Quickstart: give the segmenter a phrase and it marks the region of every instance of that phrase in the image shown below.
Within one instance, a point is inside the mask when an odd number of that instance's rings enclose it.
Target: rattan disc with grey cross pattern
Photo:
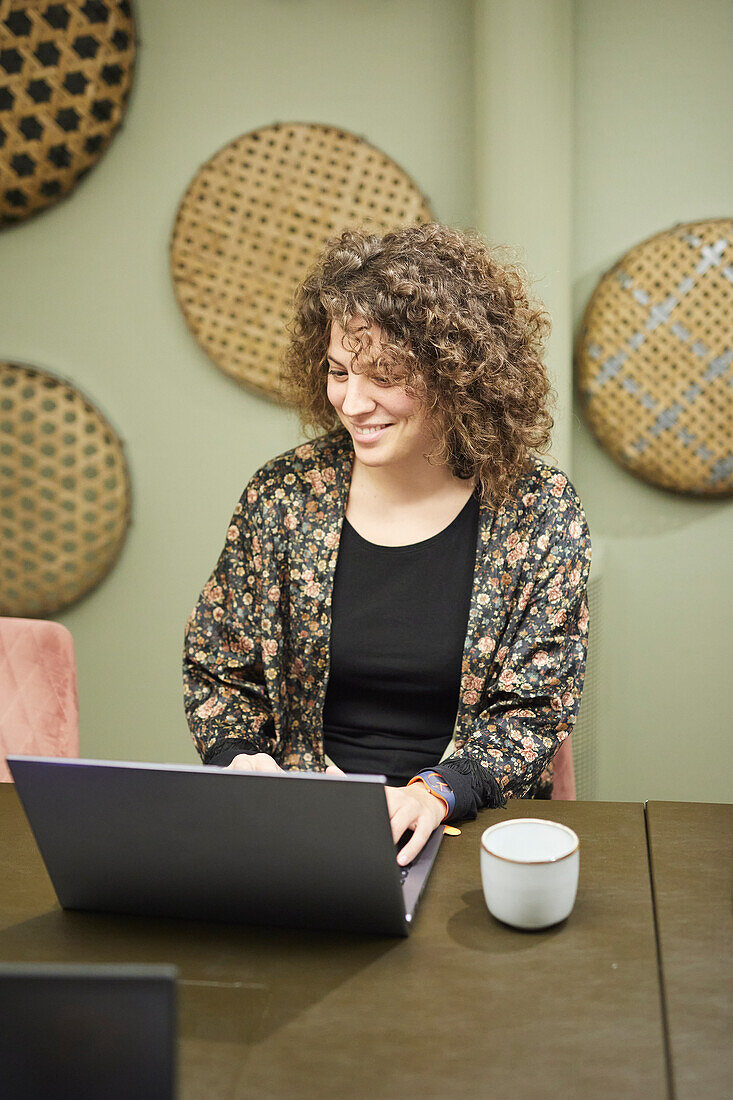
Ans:
[[[135,29],[130,0],[0,0],[0,227],[23,221],[68,195],[101,157],[123,120],[132,83],[135,57]]]
[[[655,486],[695,496],[721,497],[733,494],[733,219],[719,218],[679,224],[634,246],[602,277],[586,309],[575,346],[576,381],[585,418],[604,450],[628,471]]]

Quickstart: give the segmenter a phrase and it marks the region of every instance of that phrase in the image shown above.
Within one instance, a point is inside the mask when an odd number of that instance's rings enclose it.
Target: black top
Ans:
[[[462,659],[473,579],[480,507],[475,493],[448,527],[431,538],[408,546],[386,547],[367,542],[344,520],[333,587],[330,672],[323,716],[325,753],[346,772],[384,774],[392,785],[404,785],[417,771],[437,765],[451,738],[457,712]]]
[[[481,805],[502,805],[504,800],[494,777],[470,756],[437,764],[451,739],[458,705],[462,659],[473,582],[480,506],[475,493],[450,525],[433,537],[409,546],[383,547],[364,540],[344,518],[333,587],[330,672],[323,715],[325,753],[347,773],[384,774],[392,785],[405,785],[420,769],[437,770],[456,795],[452,819],[475,818]],[[211,756],[208,763],[225,768],[239,753],[257,753],[250,741],[229,741],[223,750]]]

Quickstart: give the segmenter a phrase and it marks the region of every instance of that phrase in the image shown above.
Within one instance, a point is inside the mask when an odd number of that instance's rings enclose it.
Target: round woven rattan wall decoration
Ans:
[[[135,28],[129,0],[62,0],[0,0],[0,227],[22,221],[66,196],[101,157],[123,119],[132,82],[135,56]]]
[[[71,604],[94,588],[111,569],[123,546],[130,518],[131,491],[128,470],[122,443],[100,411],[70,383],[46,371],[9,362],[0,362],[0,614],[32,617],[52,614]]]
[[[636,245],[601,279],[585,311],[575,349],[576,375],[585,417],[602,447],[631,473],[656,486],[688,494],[716,497],[733,493],[733,219],[710,219],[676,226]]]
[[[281,359],[295,289],[327,239],[348,226],[358,225],[378,232],[433,219],[428,203],[409,176],[391,159],[354,134],[325,125],[291,123],[268,126],[243,135],[219,151],[197,172],[178,209],[171,244],[171,265],[176,294],[187,323],[198,343],[219,368],[241,383],[270,398],[277,395]]]

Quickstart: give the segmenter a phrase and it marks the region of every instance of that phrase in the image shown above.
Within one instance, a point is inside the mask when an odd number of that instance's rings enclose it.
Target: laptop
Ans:
[[[0,1094],[4,1100],[100,1100],[125,1100],[129,1097],[170,1100],[175,1096],[176,1042],[176,968],[168,966],[53,965],[38,963],[0,963]]]
[[[251,773],[208,767],[9,755],[7,759],[21,801],[61,906],[69,909],[407,936],[444,832],[439,826],[408,869],[397,865],[382,776],[334,776],[311,772]]]

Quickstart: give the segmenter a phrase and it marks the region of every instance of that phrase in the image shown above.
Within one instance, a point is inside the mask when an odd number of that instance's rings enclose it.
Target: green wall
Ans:
[[[594,541],[604,543],[602,728],[599,795],[604,798],[728,801],[733,798],[733,678],[731,674],[731,546],[733,542],[732,503],[687,499],[650,487],[621,470],[598,446],[575,410],[572,476],[583,500]],[[632,0],[579,0],[575,6],[575,170],[573,284],[575,332],[589,297],[600,276],[632,245],[679,222],[733,215],[732,12],[728,0],[667,0],[663,3],[639,3]]]
[[[181,703],[180,660],[184,622],[220,551],[231,513],[247,479],[260,464],[302,440],[293,414],[243,390],[213,367],[191,338],[174,298],[168,263],[169,238],[177,206],[192,176],[211,154],[239,134],[265,124],[292,119],[335,124],[362,135],[406,167],[445,221],[467,225],[472,213],[470,10],[464,3],[379,0],[214,0],[209,5],[193,0],[137,0],[140,45],[135,86],[125,124],[103,159],[67,202],[0,236],[0,355],[33,363],[69,377],[98,403],[126,442],[133,483],[133,524],[118,564],[94,594],[59,617],[73,632],[78,660],[82,754],[91,756],[193,762],[195,758]]]
[[[78,658],[83,753],[88,756],[195,761],[182,711],[179,667],[183,623],[221,547],[232,508],[253,469],[301,439],[294,416],[241,389],[214,368],[191,339],[174,299],[168,267],[169,234],[178,202],[198,167],[231,138],[260,125],[293,119],[337,124],[364,136],[402,164],[427,194],[440,221],[469,227],[479,220],[474,150],[482,135],[477,127],[474,6],[467,0],[215,0],[210,4],[138,0],[139,55],[136,82],[125,125],[104,158],[67,202],[0,236],[2,357],[33,363],[69,377],[98,403],[126,441],[134,488],[133,525],[120,561],[98,591],[60,617],[74,635]],[[570,472],[586,505],[593,537],[605,550],[604,701],[601,796],[607,798],[727,799],[732,758],[725,733],[733,710],[724,605],[728,584],[722,555],[732,536],[731,505],[684,501],[644,486],[616,467],[596,445],[566,401],[559,420],[574,452]],[[731,19],[728,2],[640,4],[625,0],[579,0],[570,6],[574,87],[572,108],[572,310],[575,327],[597,278],[633,243],[678,221],[730,212],[733,165],[730,141]],[[513,242],[532,259],[543,256],[535,210],[526,239]],[[527,157],[495,164],[510,190]],[[568,152],[557,151],[558,162],[547,167],[563,180]],[[565,270],[565,258],[550,271],[534,270],[540,282]],[[522,35],[512,34],[506,48],[523,51]],[[540,69],[529,96],[542,97]],[[537,192],[542,194],[543,168],[537,162]],[[564,20],[569,0],[558,0]]]

